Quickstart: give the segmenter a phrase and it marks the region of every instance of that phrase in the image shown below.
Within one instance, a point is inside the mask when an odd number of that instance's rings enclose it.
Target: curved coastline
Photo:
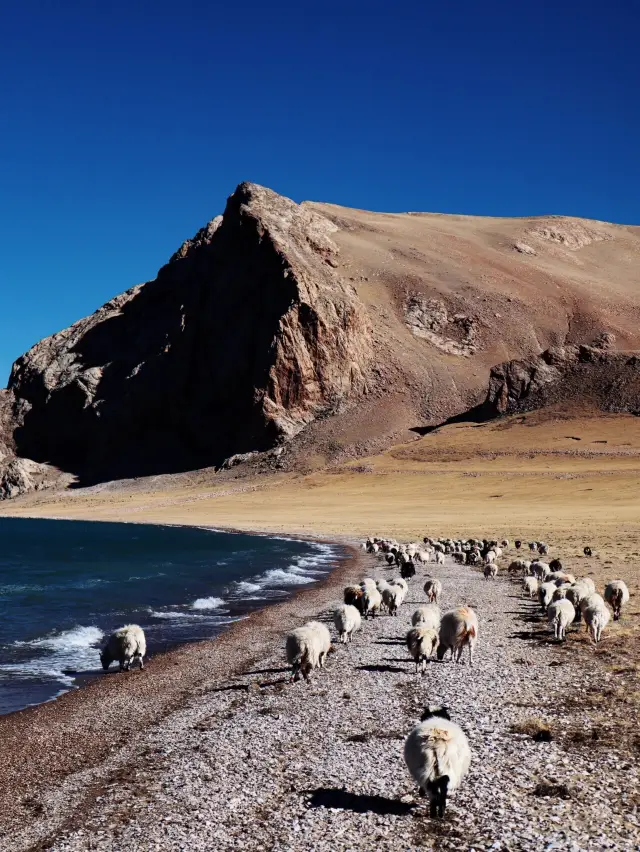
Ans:
[[[323,578],[304,588],[294,587],[285,600],[265,603],[212,638],[182,645],[154,655],[144,671],[90,678],[50,701],[0,716],[0,741],[3,745],[0,766],[0,849],[45,848],[56,833],[80,822],[83,808],[94,802],[100,788],[123,758],[126,743],[142,728],[149,728],[205,693],[226,690],[232,677],[251,668],[271,648],[276,649],[288,629],[303,619],[313,617],[335,593],[339,596],[348,577],[357,572],[364,558],[352,539],[300,536],[199,525],[166,523],[162,526],[198,527],[218,532],[239,533],[333,545],[340,549],[335,565]],[[38,814],[47,802],[47,836],[35,836],[34,808]],[[254,688],[260,689],[260,679],[257,675]]]

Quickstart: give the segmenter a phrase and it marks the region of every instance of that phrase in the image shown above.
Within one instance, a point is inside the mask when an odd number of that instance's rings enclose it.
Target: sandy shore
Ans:
[[[363,556],[348,540],[332,540],[346,553],[324,580],[311,588],[295,591],[289,599],[255,611],[212,640],[181,646],[151,659],[144,671],[99,677],[51,702],[0,717],[0,741],[2,748],[0,766],[0,849],[32,849],[37,842],[45,849],[57,832],[81,822],[88,804],[94,801],[111,770],[120,762],[123,748],[140,730],[147,729],[197,696],[220,689],[239,672],[248,670],[267,649],[281,649],[285,627],[311,618],[326,601],[361,571]]]

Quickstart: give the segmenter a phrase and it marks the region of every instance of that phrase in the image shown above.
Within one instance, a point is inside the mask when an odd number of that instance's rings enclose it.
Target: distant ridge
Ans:
[[[180,247],[153,280],[123,292],[86,319],[38,343],[13,364],[8,391],[0,395],[0,428],[3,439],[0,496],[11,496],[53,482],[61,471],[82,484],[251,461],[282,469],[304,469],[371,452],[409,435],[408,429],[434,425],[484,403],[493,365],[536,358],[545,350],[589,344],[601,333],[613,334],[614,350],[640,350],[639,228],[558,216],[510,219],[463,216],[370,213],[321,203],[298,204],[265,188],[245,182],[229,197],[225,210]],[[606,365],[600,361],[596,397],[607,408]]]

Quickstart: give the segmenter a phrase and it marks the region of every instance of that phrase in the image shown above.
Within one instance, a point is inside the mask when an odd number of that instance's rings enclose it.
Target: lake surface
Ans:
[[[48,700],[77,685],[77,678],[102,672],[97,653],[109,632],[126,623],[139,623],[146,633],[149,656],[177,644],[216,636],[225,626],[270,601],[286,598],[293,589],[316,582],[330,571],[342,554],[340,548],[290,539],[226,533],[195,528],[35,519],[0,518],[0,714]]]

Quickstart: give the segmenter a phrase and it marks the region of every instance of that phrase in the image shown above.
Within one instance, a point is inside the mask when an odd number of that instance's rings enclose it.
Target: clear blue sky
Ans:
[[[153,276],[178,245],[223,208],[226,197],[242,179],[260,182],[297,200],[312,199],[387,211],[420,210],[501,215],[564,213],[629,223],[640,223],[639,3],[547,0],[524,4],[507,0],[430,0],[370,2],[181,2],[124,0],[16,0],[3,4],[0,22],[0,293],[0,386],[14,359],[38,339],[87,314],[116,293]]]

